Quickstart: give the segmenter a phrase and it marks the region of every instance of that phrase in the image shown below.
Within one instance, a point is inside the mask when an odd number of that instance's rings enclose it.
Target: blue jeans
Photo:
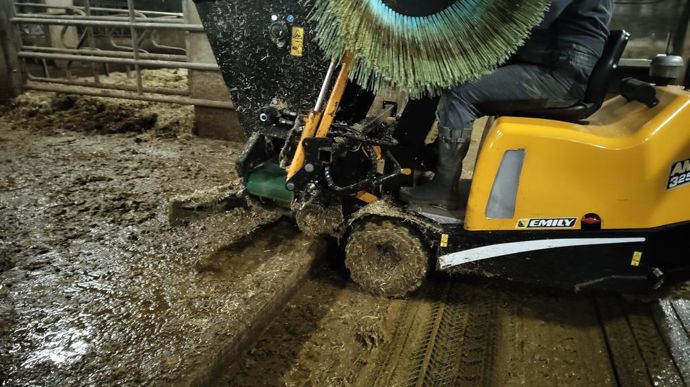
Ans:
[[[517,104],[524,110],[534,109],[568,107],[584,99],[588,80],[598,58],[587,51],[576,46],[572,46],[558,54],[553,64],[547,65],[520,63],[505,65],[473,82],[465,83],[445,92],[442,96],[438,107],[437,114],[440,126],[455,139],[470,139],[473,121],[479,117],[495,113],[484,108],[488,104],[499,105],[503,102],[513,105]]]

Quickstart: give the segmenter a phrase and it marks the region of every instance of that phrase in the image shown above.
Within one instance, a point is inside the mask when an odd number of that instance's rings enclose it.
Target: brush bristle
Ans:
[[[379,0],[316,0],[310,17],[317,23],[316,40],[329,58],[339,60],[346,50],[352,52],[355,58],[351,78],[363,87],[375,91],[387,86],[393,86],[409,92],[410,97],[433,96],[452,86],[475,79],[505,62],[526,39],[531,29],[541,22],[550,0],[458,0],[444,10],[433,15],[420,17],[409,16],[398,13]]]

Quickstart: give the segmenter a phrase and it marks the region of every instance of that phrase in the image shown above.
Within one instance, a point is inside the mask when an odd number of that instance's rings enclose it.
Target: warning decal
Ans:
[[[304,28],[300,27],[292,27],[292,37],[291,48],[290,52],[292,56],[299,57],[303,56],[304,36]]]
[[[522,229],[539,229],[550,228],[548,229],[557,228],[574,228],[577,223],[577,218],[530,218],[528,219],[520,219],[517,224],[515,228]]]
[[[679,161],[673,164],[671,168],[669,179],[667,185],[667,189],[671,189],[679,187],[690,183],[690,158],[685,160]]]

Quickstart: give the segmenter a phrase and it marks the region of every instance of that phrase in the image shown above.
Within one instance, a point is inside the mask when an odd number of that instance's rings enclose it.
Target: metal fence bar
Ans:
[[[96,84],[92,82],[42,77],[38,77],[29,75],[29,81],[42,82],[83,87],[98,88],[127,91],[132,91],[136,92],[137,90],[136,86],[102,83]],[[188,89],[181,90],[183,89],[157,88],[144,86],[142,90],[145,93],[188,96],[190,93]]]
[[[96,48],[95,43],[93,27],[87,27],[87,36],[89,47],[94,52]],[[96,66],[95,62],[91,63],[95,83],[100,83],[100,78]],[[90,0],[84,0],[84,6],[87,17],[91,17]]]
[[[100,63],[119,64],[152,67],[179,68],[184,68],[193,70],[212,71],[220,69],[215,64],[191,62],[171,61],[153,60],[122,58],[114,58],[101,56],[75,55],[54,53],[31,52],[22,51],[18,55],[23,58],[54,59],[52,60],[68,60],[90,62]]]
[[[127,99],[180,104],[225,109],[234,109],[232,102],[209,101],[211,100],[197,99],[175,95],[165,96],[152,94],[114,90],[108,90],[101,88],[101,85],[97,88],[78,87],[55,84],[56,85],[28,81],[26,85],[26,89],[39,91],[86,95],[99,97]]]
[[[44,76],[26,75],[25,89],[48,92],[69,93],[110,98],[115,98],[194,105],[208,108],[235,109],[231,101],[216,101],[191,97],[190,87],[177,89],[146,86],[143,77],[143,68],[176,68],[205,71],[219,71],[217,64],[194,62],[191,55],[191,33],[205,31],[201,24],[189,18],[189,6],[186,0],[182,0],[182,13],[143,11],[134,8],[134,0],[127,0],[127,8],[120,9],[91,6],[92,1],[84,0],[83,6],[58,6],[30,3],[20,3],[8,0],[12,11],[10,19],[16,31],[21,32],[21,25],[38,25],[63,26],[63,43],[55,46],[43,47],[35,45],[22,47],[21,42],[17,43],[18,53],[14,56],[26,64],[28,59],[44,63]],[[133,67],[137,84],[125,84],[110,82],[101,76],[96,64],[118,64],[127,66],[128,74]],[[157,31],[184,31],[184,47],[162,45],[156,42],[155,35],[148,35]],[[76,47],[64,41],[64,32],[67,27],[83,27]],[[47,61],[67,61],[63,76],[56,77],[48,74]],[[83,62],[91,65],[91,73],[74,79],[71,64],[75,62]],[[95,28],[104,28],[111,49],[99,50],[96,40]],[[131,47],[115,41],[111,32],[126,29],[131,40]],[[180,54],[166,53],[149,53],[142,48],[150,39],[153,49],[159,52],[170,52],[178,49]],[[39,13],[16,13],[18,5],[37,9]],[[56,14],[47,13],[49,9],[62,9],[78,15],[67,15],[60,11]]]
[[[23,46],[23,50],[28,51],[52,53],[71,54],[84,55],[88,56],[109,57],[133,58],[133,52],[129,52],[97,49],[93,50],[87,49],[73,49],[53,47],[27,46]],[[184,55],[162,54],[140,53],[140,59],[149,59],[163,61],[174,61],[185,62],[188,58]]]
[[[127,0],[127,2],[129,13],[130,23],[133,23],[130,27],[130,35],[132,43],[132,47],[134,55],[135,66],[137,85],[138,91],[141,95],[143,87],[143,83],[140,65],[139,63],[139,48],[138,33],[134,25],[136,16],[134,8],[133,0]]]
[[[112,27],[127,28],[157,29],[180,30],[194,32],[204,32],[203,25],[175,23],[145,22],[131,21],[127,22],[123,21],[106,21],[65,19],[55,18],[13,17],[10,22],[17,24],[46,24],[53,25],[76,26]]]
[[[649,67],[651,63],[651,59],[628,58],[621,58],[618,65],[621,67],[632,67],[645,68],[649,68]]]
[[[121,21],[126,22],[130,21],[130,17],[106,16],[100,16],[96,15],[90,16],[85,16],[71,15],[67,16],[59,15],[49,15],[33,14],[20,13],[16,14],[16,18],[34,18],[47,19],[70,20],[93,20],[114,21],[116,22]],[[161,17],[155,18],[157,23],[176,24],[183,24],[183,19],[165,19]],[[138,17],[134,19],[138,22],[146,22],[152,19],[149,18]],[[90,11],[94,11],[92,7]]]
[[[15,30],[14,33],[11,33],[11,37],[14,38],[14,42],[9,42],[8,45],[11,45],[14,50],[16,54],[22,49],[23,44],[21,36],[19,32]],[[19,73],[18,79],[21,83],[23,87],[23,85],[28,76],[28,72],[25,68],[21,66],[22,62],[17,55],[16,57],[17,70],[15,71]],[[12,23],[12,20],[15,16],[16,12],[16,8],[13,2],[15,0],[11,0],[7,8],[9,8],[8,16],[9,18],[9,22]]]
[[[20,7],[48,8],[53,9],[78,9],[83,10],[83,7],[79,6],[70,6],[50,5],[35,3],[15,3],[15,6]],[[148,14],[154,16],[172,16],[183,17],[183,14],[179,13],[165,12],[155,11],[141,10],[137,10],[137,13]],[[91,7],[92,11],[105,12],[127,13],[128,11],[124,9],[111,8],[95,7]]]
[[[14,10],[12,4],[0,0],[0,56],[0,83],[0,103],[7,103],[12,98],[21,93],[23,86],[23,74],[20,64],[22,63],[16,55],[19,49],[15,28],[11,25],[10,20]]]
[[[190,31],[185,31],[185,48],[187,56],[187,61],[192,61],[191,52],[191,40]],[[190,24],[188,5],[188,0],[181,0],[183,15],[183,22],[186,24]]]

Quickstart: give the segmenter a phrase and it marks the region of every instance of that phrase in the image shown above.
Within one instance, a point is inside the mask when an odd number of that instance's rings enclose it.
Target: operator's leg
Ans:
[[[439,156],[436,174],[431,183],[411,188],[404,188],[401,192],[401,199],[408,202],[437,205],[450,209],[456,208],[459,203],[457,188],[462,166],[462,161],[468,152],[474,120],[483,115],[492,113],[488,111],[482,111],[487,103],[516,102],[524,109],[534,108],[567,107],[582,99],[585,91],[585,84],[576,79],[569,74],[545,67],[525,64],[519,64],[502,67],[476,81],[459,86],[444,93],[438,107],[439,134],[437,143]]]

